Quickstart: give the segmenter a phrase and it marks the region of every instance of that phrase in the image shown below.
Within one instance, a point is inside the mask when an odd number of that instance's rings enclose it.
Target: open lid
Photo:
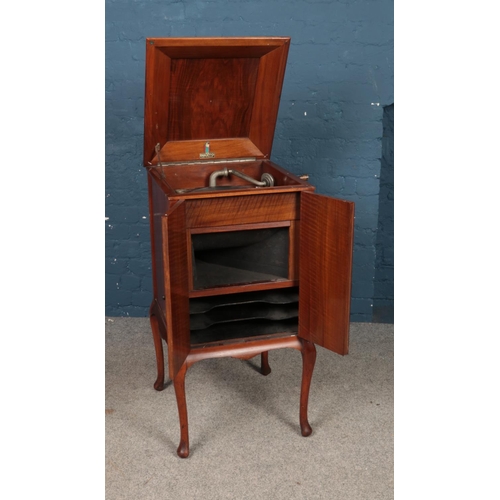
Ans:
[[[235,158],[269,158],[271,151],[290,40],[290,37],[253,37],[249,38],[147,38],[146,43],[146,81],[144,129],[144,166],[160,162],[207,161]],[[159,143],[159,158],[156,150]]]

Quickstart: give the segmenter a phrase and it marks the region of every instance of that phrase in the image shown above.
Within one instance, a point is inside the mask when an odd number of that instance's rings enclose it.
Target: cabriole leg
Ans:
[[[316,349],[314,343],[300,338],[302,346],[301,352],[303,361],[303,367],[300,400],[300,424],[302,436],[308,436],[312,433],[312,429],[308,421],[307,413],[308,409],[308,402],[310,386],[314,367],[316,358]]]
[[[153,335],[155,350],[156,354],[157,368],[157,378],[154,384],[154,388],[158,391],[162,391],[164,388],[164,356],[163,351],[162,340],[159,329],[158,321],[156,317],[153,313],[150,313],[150,322]]]
[[[271,369],[269,365],[268,356],[268,351],[266,351],[261,353],[261,374],[267,376],[270,372],[271,374]]]
[[[177,450],[178,457],[187,458],[189,454],[189,446],[188,421],[185,388],[185,377],[187,370],[187,364],[185,361],[180,370],[174,378],[174,385],[179,415],[180,427],[180,443]]]

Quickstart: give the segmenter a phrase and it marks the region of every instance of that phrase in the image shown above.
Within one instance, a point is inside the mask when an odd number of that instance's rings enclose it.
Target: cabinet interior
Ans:
[[[165,186],[170,188],[171,195],[183,194],[188,197],[198,195],[203,189],[208,191],[210,175],[214,172],[225,168],[234,169],[259,181],[265,173],[272,175],[275,183],[273,187],[264,188],[271,191],[276,189],[293,188],[306,184],[291,174],[279,168],[271,162],[263,160],[256,161],[222,162],[208,162],[204,164],[178,165],[155,167],[163,181]],[[235,175],[231,175],[227,177],[221,177],[217,179],[217,188],[211,188],[212,192],[218,189],[237,189],[262,190],[263,188],[257,187]]]
[[[274,227],[259,229],[191,234],[192,290],[200,290],[233,285],[240,285],[286,281],[289,277],[289,227]]]
[[[194,298],[189,299],[191,345],[196,345],[215,342],[221,342],[234,339],[249,338],[277,334],[296,334],[298,330],[298,287],[289,288]]]

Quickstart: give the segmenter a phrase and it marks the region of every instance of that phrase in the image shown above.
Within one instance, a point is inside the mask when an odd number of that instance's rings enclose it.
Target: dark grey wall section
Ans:
[[[106,315],[146,316],[152,294],[146,176],[141,163],[143,131],[145,37],[194,36],[291,36],[292,40],[271,159],[295,173],[308,173],[317,192],[356,201],[355,247],[352,296],[352,319],[356,321],[372,321],[373,311],[383,127],[383,107],[393,103],[393,0],[314,1],[296,0],[253,1],[231,0],[202,1],[106,0]]]
[[[376,246],[376,261],[373,321],[394,323],[394,104],[384,108],[383,126],[384,130],[382,143],[383,149],[381,168],[379,203],[379,219]]]

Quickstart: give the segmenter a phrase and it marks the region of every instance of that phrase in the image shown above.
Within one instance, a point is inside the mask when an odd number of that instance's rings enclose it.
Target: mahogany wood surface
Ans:
[[[148,174],[147,178],[148,184],[148,197],[150,237],[151,245],[152,266],[153,288],[153,294],[154,298],[158,297],[157,268],[158,267],[157,260],[157,256],[162,254],[161,250],[162,246],[161,242],[158,241],[158,237],[155,237],[154,216],[154,206],[153,191],[155,188],[156,182],[153,181],[151,175]],[[163,277],[163,269],[161,269],[161,274]],[[160,237],[161,235],[161,227],[160,229]]]
[[[166,314],[167,327],[169,376],[173,380],[185,361],[190,349],[189,300],[189,281],[188,276],[187,249],[185,215],[185,203],[181,201],[171,207],[163,219],[164,251],[165,286]]]
[[[250,196],[219,197],[215,198],[186,200],[187,208],[187,226],[191,228],[198,227],[208,227],[222,225],[247,224],[294,220],[299,218],[299,195],[295,193],[276,194]]]
[[[150,165],[158,161],[155,154],[155,145],[160,144],[162,161],[196,160],[203,151],[205,141],[214,141],[214,151],[218,158],[239,158],[250,156],[269,158],[271,150],[290,39],[286,37],[262,38],[198,38],[186,39],[146,39],[146,87],[145,110],[144,164]]]
[[[208,199],[255,196],[275,194],[290,194],[295,192],[308,191],[314,191],[314,188],[306,186],[271,186],[269,187],[258,187],[245,189],[239,188],[223,190],[208,192],[198,192],[183,194],[177,194],[169,197],[171,201],[183,199],[187,200],[204,199]]]
[[[269,375],[271,373],[271,369],[269,364],[268,355],[268,351],[266,351],[261,353],[261,373],[265,376]]]
[[[145,126],[144,143],[144,165],[148,165],[155,154],[155,145],[158,143],[162,144],[165,142],[168,129],[167,121],[159,119],[159,117],[168,116],[168,102],[171,59],[161,51],[147,50],[146,55],[146,82],[144,122]]]
[[[247,58],[209,59],[197,58],[195,59],[173,59],[171,66],[170,110],[168,136],[168,141],[211,140],[232,137],[248,137],[259,62],[258,58]],[[216,143],[212,143],[212,151],[216,152]],[[222,155],[218,157],[229,158],[228,154]],[[196,117],[195,121],[186,117]],[[203,143],[200,152],[205,148]],[[219,118],[214,120],[214,115]]]
[[[158,38],[152,37],[146,39],[147,45],[154,45],[164,50],[173,57],[196,57],[194,58],[214,56],[217,54],[221,57],[251,57],[249,56],[259,57],[283,45],[285,42],[290,41],[290,37],[210,37],[202,38],[198,37]]]
[[[206,359],[225,357],[255,356],[265,351],[283,348],[292,348],[302,350],[302,344],[296,335],[289,334],[284,336],[270,336],[264,339],[257,338],[247,339],[242,339],[241,341],[232,343],[223,343],[208,345],[204,345],[199,347],[193,346],[187,358],[188,367],[197,362]]]
[[[155,349],[157,365],[157,378],[154,384],[154,388],[159,391],[164,390],[164,357],[163,352],[162,337],[160,333],[159,317],[162,313],[158,310],[158,306],[155,299],[151,305],[149,314]]]
[[[300,251],[299,247],[300,239],[300,221],[290,221],[289,240],[289,279],[294,280],[299,280],[299,271]]]
[[[290,37],[209,37],[205,38],[201,37],[185,38],[147,38],[147,45],[153,45],[172,58],[192,58],[196,59],[201,58],[259,58],[274,50],[278,49],[290,41]]]
[[[147,167],[148,175],[151,179],[164,194],[170,198],[170,195],[174,194],[175,192],[174,188],[168,183],[166,178],[164,169],[160,168],[157,166],[151,166]]]
[[[263,153],[265,158],[269,158],[271,152],[282,87],[281,82],[283,81],[289,46],[289,40],[279,48],[267,54],[260,59],[260,63],[255,100],[252,113],[252,119],[250,127],[250,138],[254,144],[256,144]]]
[[[180,427],[180,441],[177,451],[178,457],[187,458],[189,454],[188,416],[185,389],[185,378],[188,368],[197,362],[206,359],[222,357],[232,357],[246,359],[260,354],[263,365],[262,374],[267,375],[271,371],[267,361],[268,351],[281,348],[294,348],[301,352],[303,360],[303,366],[300,399],[299,421],[302,435],[307,437],[312,431],[308,421],[307,414],[310,385],[316,357],[316,351],[313,344],[296,336],[289,336],[280,338],[261,340],[254,340],[248,342],[197,348],[193,348],[180,368],[174,379],[174,385],[178,407]]]
[[[316,358],[316,349],[313,343],[303,339],[300,339],[302,346],[301,352],[303,361],[303,368],[301,386],[299,418],[302,436],[307,437],[313,432],[308,420],[308,401],[311,381]]]
[[[301,200],[300,259],[299,280],[300,285],[299,314],[299,336],[312,342],[342,355],[347,354],[348,344],[354,222],[354,203],[311,193],[303,192]]]
[[[292,222],[293,221],[274,221],[266,223],[244,224],[237,224],[221,226],[207,227],[199,227],[190,229],[189,232],[191,234],[198,234],[211,233],[228,232],[242,230],[244,231],[249,230],[270,228],[285,227],[290,227]]]
[[[167,213],[169,204],[168,200],[165,194],[156,182],[152,179],[151,175],[148,175],[149,206],[150,216],[151,249],[152,251],[152,270],[154,297],[163,311],[165,313],[165,279],[164,281],[165,272],[163,256],[164,243],[163,238],[163,216]]]
[[[233,168],[259,181],[263,173],[270,173],[275,179],[275,186],[272,188],[281,188],[291,186],[299,186],[303,187],[309,185],[300,179],[283,171],[270,162],[259,160],[255,161],[247,160],[249,161],[227,162],[174,163],[158,168],[159,173],[158,178],[161,182],[166,184],[171,191],[171,195],[179,195],[174,191],[177,189],[191,189],[204,187],[208,187],[209,183],[209,178],[212,172],[226,168],[230,169]],[[244,186],[248,188],[252,191],[259,191],[249,183],[250,182],[233,175],[229,177],[221,177],[217,179],[217,186]],[[211,192],[193,193],[188,192],[181,195],[183,198],[202,194],[214,196],[216,191]],[[158,171],[156,166],[153,171]]]
[[[267,281],[259,283],[220,286],[216,288],[210,288],[199,290],[190,290],[189,295],[190,298],[205,297],[219,295],[267,290],[296,287],[300,282],[297,280],[289,280],[284,278],[273,281]]]
[[[278,165],[268,160],[264,160],[261,165],[262,171],[270,173],[274,176],[275,180],[275,187],[292,186],[299,186],[302,188],[307,188],[308,190],[312,190],[316,189],[304,180],[297,176],[287,171]]]
[[[189,454],[189,443],[188,422],[187,407],[185,389],[185,378],[188,366],[187,360],[181,366],[175,376],[174,381],[174,386],[178,408],[180,428],[180,442],[177,451],[178,456],[181,458],[187,458]]]
[[[262,161],[248,161],[246,162],[232,164],[229,162],[218,163],[210,162],[201,162],[194,164],[174,164],[162,167],[162,170],[166,180],[173,189],[191,189],[209,186],[209,179],[211,174],[215,171],[233,167],[255,179],[260,179],[263,172],[262,165]],[[243,186],[252,187],[247,181],[235,176],[229,177],[220,177],[217,181],[217,186]],[[172,192],[173,196],[178,193]]]
[[[302,354],[302,375],[299,418],[301,433],[305,437],[312,433],[307,414],[309,392],[316,356],[315,343],[339,354],[348,353],[348,342],[354,221],[354,203],[314,194],[315,187],[269,160],[290,42],[289,37],[148,38],[146,44],[146,83],[144,129],[144,164],[148,169],[148,184],[154,297],[149,311],[157,362],[156,390],[163,390],[165,377],[163,339],[168,345],[168,375],[173,380],[179,414],[180,440],[177,455],[182,458],[189,456],[189,442],[185,379],[188,368],[200,360],[219,357],[251,358],[260,354],[262,375],[270,374],[268,351],[292,347]],[[239,283],[235,285],[213,286],[226,282],[217,280],[203,284],[214,288],[194,290],[192,235],[288,226],[288,278],[285,267],[281,274],[268,273],[254,278],[264,281]],[[252,328],[233,330],[219,328],[202,334],[190,323],[190,304],[196,304],[196,298],[297,287],[299,292],[298,327],[295,311],[292,330],[288,323],[274,323],[272,329],[251,319]],[[218,178],[216,186],[230,188],[187,192],[181,191],[208,187],[210,174],[224,168],[234,168],[259,181],[263,173],[270,173],[275,179],[275,186],[259,188],[236,176]],[[204,155],[207,141],[212,156]],[[161,148],[158,156],[155,150],[158,143]]]
[[[263,157],[264,154],[255,143],[246,137],[238,138],[213,138],[210,137],[202,139],[186,140],[165,143],[161,148],[160,155],[162,162],[179,162],[187,159],[194,160],[199,160],[199,154],[205,152],[205,144],[209,138],[210,147],[210,151],[214,153],[218,159],[255,157],[256,158]],[[158,163],[158,158],[155,153],[150,161],[153,165]]]

